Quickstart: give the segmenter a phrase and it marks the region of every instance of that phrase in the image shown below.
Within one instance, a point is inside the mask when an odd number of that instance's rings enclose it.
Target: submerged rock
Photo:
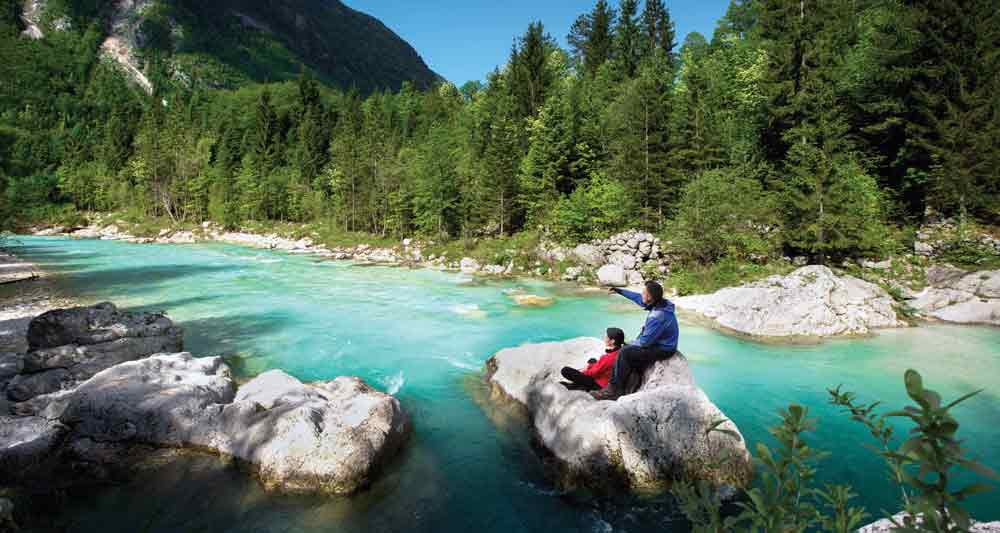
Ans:
[[[512,400],[526,409],[540,443],[553,455],[564,483],[604,486],[616,480],[636,490],[663,489],[676,480],[707,480],[719,486],[745,487],[752,477],[751,459],[739,430],[710,400],[695,383],[683,354],[655,364],[646,372],[638,392],[623,397],[615,402],[594,400],[588,393],[568,390],[560,384],[560,370],[563,366],[580,367],[592,354],[603,352],[603,343],[599,339],[582,338],[569,341],[529,345],[503,350],[487,361],[487,379],[492,387],[494,399]],[[719,421],[716,431],[709,431]]]
[[[555,299],[551,297],[547,297],[530,294],[511,294],[510,298],[514,301],[516,305],[527,307],[547,307],[551,306],[555,303]]]
[[[845,335],[865,335],[878,328],[899,327],[905,325],[897,317],[891,296],[877,285],[849,276],[837,276],[827,267],[814,265],[801,268],[786,276],[774,276],[740,287],[723,289],[713,294],[682,297],[673,300],[677,307],[709,319],[721,328],[741,334],[765,338],[826,337]]]

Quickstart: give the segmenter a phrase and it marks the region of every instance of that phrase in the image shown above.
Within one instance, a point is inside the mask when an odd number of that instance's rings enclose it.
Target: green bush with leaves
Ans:
[[[673,242],[673,251],[686,259],[699,262],[710,262],[725,258],[745,260],[755,257],[765,257],[773,254],[777,244],[773,229],[777,224],[771,199],[756,179],[744,176],[738,168],[705,171],[685,187],[674,219],[666,233],[665,239]]]
[[[879,444],[874,450],[886,460],[890,479],[900,488],[900,506],[904,511],[903,520],[892,519],[896,531],[949,533],[968,532],[973,521],[961,504],[971,496],[992,490],[992,486],[980,481],[957,489],[953,486],[954,470],[965,469],[991,480],[997,479],[996,472],[969,458],[956,436],[960,425],[950,410],[982,391],[974,391],[944,405],[940,394],[924,387],[921,375],[912,369],[904,374],[905,391],[915,404],[887,414],[876,413],[879,402],[868,404],[857,403],[855,394],[837,388],[828,390],[832,404],[844,408],[852,419],[864,425]],[[808,417],[808,408],[794,404],[780,411],[781,423],[769,430],[779,444],[773,449],[760,442],[756,448],[756,460],[761,475],[758,484],[746,492],[746,500],[738,503],[739,513],[723,515],[714,487],[707,483],[681,484],[673,489],[680,508],[698,533],[719,533],[728,531],[803,532],[853,533],[870,517],[863,508],[850,505],[857,496],[849,486],[837,485],[814,486],[817,464],[830,454],[811,448],[803,436],[816,428],[816,420]],[[913,424],[907,439],[897,446],[890,418],[905,418]]]
[[[585,184],[580,186],[570,194],[562,197],[550,215],[550,227],[555,237],[561,241],[571,243],[585,242],[597,238],[604,238],[625,227],[643,225],[643,220],[639,219],[634,207],[634,202],[627,189],[618,181],[595,172]]]

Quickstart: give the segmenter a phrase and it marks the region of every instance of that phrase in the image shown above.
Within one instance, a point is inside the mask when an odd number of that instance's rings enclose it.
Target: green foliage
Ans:
[[[772,256],[777,248],[777,218],[774,214],[771,197],[765,192],[758,181],[745,175],[740,168],[706,171],[684,188],[676,215],[666,234],[681,257],[692,262],[713,262],[726,258],[745,261]]]
[[[762,264],[729,258],[724,258],[712,263],[703,265],[695,263],[682,263],[671,267],[670,284],[677,289],[680,295],[703,294],[711,293],[726,287],[738,286],[744,283],[758,280],[773,275],[783,275],[792,271],[793,267],[789,263],[781,261],[775,261]]]
[[[557,239],[567,243],[577,243],[606,237],[627,226],[635,212],[632,199],[623,185],[598,173],[594,175],[586,184],[580,186],[569,195],[562,197],[550,214],[551,218],[550,228]]]
[[[910,369],[903,376],[907,394],[917,405],[883,415],[875,412],[879,402],[868,404],[858,403],[854,394],[837,388],[829,390],[832,404],[845,408],[852,419],[864,425],[880,445],[874,450],[886,460],[890,477],[901,489],[901,504],[906,513],[902,522],[893,521],[898,531],[969,532],[972,520],[960,504],[970,496],[991,490],[992,486],[977,482],[957,490],[949,482],[953,469],[962,468],[992,480],[998,479],[996,473],[966,456],[956,436],[960,424],[950,413],[951,409],[980,392],[969,393],[945,405],[938,394],[924,387],[921,375]],[[820,489],[814,486],[817,462],[829,454],[812,449],[805,441],[805,435],[816,427],[806,408],[793,404],[780,412],[781,423],[770,430],[778,444],[776,450],[758,443],[756,457],[762,477],[756,486],[747,491],[747,501],[739,504],[741,512],[726,516],[722,515],[713,487],[708,484],[680,484],[674,491],[681,509],[691,522],[696,532],[748,531],[819,531],[843,533],[855,532],[869,516],[864,509],[850,504],[858,496],[850,487],[827,485]],[[889,417],[903,417],[913,423],[909,438],[896,448]]]
[[[700,291],[784,268],[744,263],[772,260],[779,249],[825,260],[903,254],[909,245],[893,223],[916,223],[927,203],[946,213],[963,211],[987,223],[997,220],[997,116],[996,12],[985,0],[970,2],[967,17],[954,3],[734,1],[711,40],[692,33],[678,51],[672,18],[663,1],[597,3],[572,26],[569,55],[535,22],[515,42],[508,62],[480,82],[457,87],[422,75],[413,53],[394,37],[357,53],[371,39],[353,38],[368,19],[335,3],[307,0],[308,20],[263,1],[232,3],[159,0],[135,19],[147,41],[145,67],[156,93],[148,97],[112,64],[100,61],[106,2],[51,2],[49,17],[71,16],[72,30],[47,32],[44,40],[21,39],[20,3],[8,3],[0,16],[0,211],[7,225],[23,225],[27,211],[45,213],[37,204],[72,204],[79,210],[119,210],[185,225],[210,218],[232,229],[248,223],[321,223],[334,233],[395,239],[420,234],[440,239],[479,239],[531,232],[562,241],[585,240],[637,225],[667,235],[680,262],[674,275],[683,292]],[[978,245],[966,243],[955,246],[947,259],[970,266],[993,265]],[[348,80],[357,90],[331,88]],[[348,40],[333,47],[331,34]]]

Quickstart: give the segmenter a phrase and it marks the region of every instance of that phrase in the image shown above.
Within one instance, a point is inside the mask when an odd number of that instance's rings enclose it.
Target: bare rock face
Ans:
[[[739,430],[710,400],[694,381],[683,354],[655,364],[646,373],[639,391],[615,401],[597,401],[584,392],[568,390],[560,384],[559,370],[564,366],[578,367],[588,356],[602,351],[603,343],[597,339],[582,338],[569,341],[521,346],[501,351],[487,362],[488,380],[492,386],[494,398],[512,400],[527,410],[540,442],[556,459],[564,482],[604,485],[617,480],[636,490],[663,489],[676,480],[707,480],[719,486],[746,487],[752,476],[751,459]],[[717,431],[709,431],[713,424],[724,420]]]
[[[943,321],[964,324],[976,324],[1000,326],[1000,270],[969,272],[946,265],[929,267],[927,274],[929,286],[919,293],[909,302],[912,307],[926,316]]]
[[[71,388],[103,370],[123,362],[130,361],[158,353],[179,351],[182,347],[182,333],[166,315],[155,313],[121,313],[113,304],[103,303],[96,306],[54,310],[38,316],[29,323],[27,337],[29,350],[21,359],[19,374],[9,381],[6,387],[6,396],[17,403],[39,396]]]
[[[876,328],[890,328],[904,325],[897,317],[891,296],[878,286],[850,276],[837,276],[827,267],[815,265],[800,268],[787,276],[775,276],[740,287],[723,289],[713,294],[683,297],[672,300],[679,309],[697,314],[712,321],[723,329],[750,336],[765,338],[788,338],[823,337],[867,334]]]

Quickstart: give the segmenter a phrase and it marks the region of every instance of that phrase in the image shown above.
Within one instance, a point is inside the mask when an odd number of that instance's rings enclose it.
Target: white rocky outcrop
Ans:
[[[713,294],[682,297],[673,300],[678,309],[706,318],[724,330],[761,338],[815,338],[848,335],[865,335],[876,329],[905,326],[897,317],[891,296],[883,289],[876,285],[851,276],[838,276],[825,266],[812,265],[800,268],[786,276],[774,276],[739,287],[723,289]]]
[[[629,230],[610,237],[579,245],[566,253],[576,261],[591,268],[600,268],[610,265],[622,268],[622,277],[618,278],[616,269],[613,280],[624,279],[621,283],[609,283],[602,278],[601,283],[621,286],[628,285],[641,285],[645,279],[643,272],[654,271],[662,275],[668,274],[670,258],[663,251],[663,245],[659,238],[649,233],[635,230]],[[539,254],[545,257],[552,257],[554,252],[549,251]]]
[[[978,324],[1000,326],[1000,270],[968,272],[948,265],[931,266],[926,273],[929,285],[908,302],[910,306],[926,317],[944,321],[965,324]]]
[[[526,409],[540,442],[555,458],[563,482],[606,486],[618,480],[636,490],[663,489],[675,480],[707,480],[721,486],[745,486],[752,476],[750,457],[738,428],[716,407],[695,383],[683,354],[655,364],[646,372],[638,391],[614,401],[597,401],[585,392],[568,390],[560,384],[560,369],[565,366],[579,367],[590,357],[603,351],[603,343],[597,339],[581,338],[568,341],[529,345],[503,350],[487,361],[487,379],[497,400],[512,400]],[[718,421],[717,431],[709,431]]]
[[[42,412],[33,416],[3,418],[4,431],[0,431],[0,472],[8,472],[8,467],[31,468],[71,450],[76,457],[100,462],[100,457],[85,457],[94,442],[109,446],[148,445],[166,447],[189,447],[234,457],[251,465],[267,488],[296,492],[352,493],[368,485],[373,475],[398,451],[408,436],[409,424],[396,398],[374,390],[356,378],[342,377],[332,381],[306,385],[280,371],[270,371],[237,388],[229,369],[219,357],[196,358],[186,353],[159,355],[110,367],[77,387],[54,397]]]

